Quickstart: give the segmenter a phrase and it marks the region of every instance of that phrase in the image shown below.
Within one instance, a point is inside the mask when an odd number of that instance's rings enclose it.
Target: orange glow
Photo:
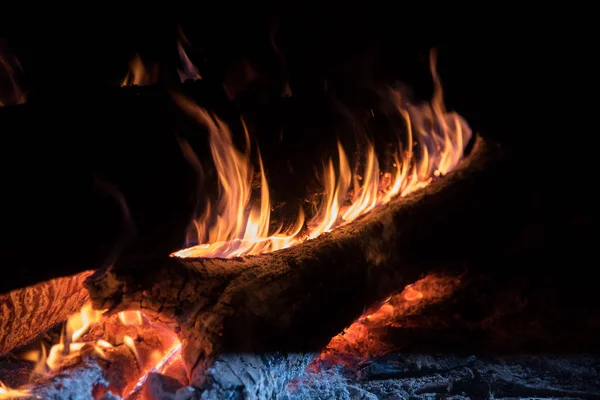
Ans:
[[[79,312],[68,317],[65,327],[61,335],[59,343],[52,346],[46,358],[46,351],[43,347],[35,369],[40,375],[45,369],[44,364],[52,371],[58,370],[64,361],[76,357],[87,344],[79,341],[88,331],[92,324],[99,322],[104,312],[93,309],[91,303],[86,303]],[[98,346],[90,343],[87,347],[91,347],[99,356],[103,356],[102,346]]]
[[[31,390],[27,389],[14,389],[10,388],[0,381],[0,400],[6,400],[20,398],[32,398]],[[32,396],[35,398],[40,398],[36,396]]]
[[[390,351],[394,348],[385,342],[381,328],[391,326],[402,327],[402,318],[420,313],[425,306],[438,303],[450,297],[460,283],[460,278],[443,276],[432,274],[406,287],[402,292],[390,297],[377,307],[367,312],[342,332],[333,338],[323,351],[317,361],[322,362],[352,364]]]
[[[155,84],[158,79],[158,65],[154,64],[148,66],[143,62],[137,53],[129,63],[129,70],[121,84],[122,87],[127,86],[149,86]]]
[[[468,124],[458,114],[445,111],[440,81],[435,69],[436,55],[432,51],[430,65],[435,88],[432,102],[422,105],[410,104],[397,90],[389,89],[389,95],[394,105],[394,112],[405,122],[407,149],[402,147],[399,135],[398,151],[393,155],[395,171],[382,171],[372,141],[366,140],[365,153],[360,177],[351,166],[343,146],[338,142],[338,162],[335,166],[333,159],[327,161],[323,175],[325,195],[313,217],[305,224],[303,210],[299,212],[296,223],[287,227],[280,226],[270,233],[270,204],[268,183],[259,156],[260,186],[260,199],[251,199],[253,168],[250,157],[250,142],[246,128],[246,150],[242,153],[234,146],[230,129],[225,123],[190,100],[178,95],[174,96],[178,105],[198,122],[209,129],[211,151],[219,182],[219,197],[216,204],[207,203],[204,214],[194,222],[198,245],[181,250],[172,255],[178,257],[217,257],[226,258],[270,252],[295,245],[305,240],[314,238],[352,221],[399,196],[404,196],[429,184],[433,178],[447,173],[455,167],[462,158],[464,149],[472,134]],[[184,144],[185,155],[195,163],[199,164],[188,145]]]
[[[79,312],[69,316],[63,327],[59,343],[53,345],[48,352],[42,344],[41,350],[30,350],[20,355],[22,358],[36,363],[30,381],[30,385],[39,384],[68,368],[76,366],[87,356],[105,359],[108,366],[115,362],[122,363],[125,348],[130,352],[137,368],[132,371],[130,363],[128,370],[122,372],[128,377],[125,382],[115,382],[109,380],[111,392],[125,398],[139,390],[151,372],[161,372],[180,356],[181,344],[175,334],[156,328],[148,323],[139,311],[125,311],[113,316],[105,316],[105,312],[92,309],[91,303],[86,303]],[[16,390],[2,386],[0,390],[0,400],[14,398],[20,393],[31,395],[32,386]]]
[[[210,148],[218,179],[218,199],[206,204],[205,211],[194,223],[194,240],[201,244],[174,252],[175,257],[218,257],[227,258],[273,252],[310,240],[351,222],[398,197],[404,196],[429,184],[434,178],[448,173],[460,162],[465,147],[471,137],[471,129],[457,113],[447,112],[444,106],[440,81],[435,71],[435,53],[431,53],[431,67],[435,89],[432,102],[421,105],[410,104],[396,89],[389,89],[388,98],[392,100],[393,112],[403,123],[402,133],[398,132],[398,144],[393,159],[393,169],[384,170],[372,141],[365,138],[360,165],[352,166],[341,142],[337,142],[337,157],[327,160],[321,177],[325,192],[311,219],[305,220],[304,210],[300,207],[295,222],[288,225],[271,226],[271,203],[268,183],[260,155],[256,153],[257,165],[253,165],[249,133],[244,123],[245,148],[241,151],[235,146],[230,128],[220,119],[182,95],[173,95],[179,107],[208,129]],[[181,344],[174,333],[165,333],[168,341],[144,342],[143,327],[153,329],[140,311],[122,311],[110,321],[120,329],[104,329],[109,325],[103,311],[93,310],[90,302],[86,303],[79,313],[70,316],[66,322],[59,341],[48,350],[42,346],[41,350],[27,352],[23,357],[36,363],[34,374],[40,376],[51,375],[89,354],[108,359],[112,351],[119,349],[128,356],[127,348],[134,355],[139,368],[133,377],[129,376],[125,385],[118,388],[121,398],[129,398],[141,388],[151,372],[162,372],[175,360],[181,357]],[[401,326],[403,317],[420,312],[424,306],[438,302],[450,296],[459,282],[458,278],[431,275],[405,287],[401,293],[390,297],[363,315],[340,334],[334,337],[317,361],[349,362],[347,358],[362,359],[387,352],[391,348],[375,333],[376,327]],[[121,86],[155,84],[158,78],[158,66],[148,69],[137,54]],[[191,63],[180,41],[178,48],[184,71],[180,73],[181,79],[201,79],[195,66]],[[9,389],[0,382],[0,399],[31,396],[28,389]],[[182,150],[189,161],[198,166],[199,162],[188,143],[181,142]],[[253,199],[255,175],[259,178],[260,195]]]
[[[134,310],[136,311],[127,311],[119,312],[118,317],[121,323],[126,326],[138,326],[142,325],[143,321],[142,315],[140,311]]]
[[[146,381],[150,373],[162,373],[167,367],[171,362],[180,357],[181,353],[181,344],[177,340],[170,349],[161,357],[154,357],[153,367],[145,371],[136,383],[136,384],[133,388],[123,399],[128,399],[134,393],[141,389]]]

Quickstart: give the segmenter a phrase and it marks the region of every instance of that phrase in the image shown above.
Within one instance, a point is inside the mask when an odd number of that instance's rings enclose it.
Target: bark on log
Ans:
[[[127,268],[112,268],[98,271],[85,282],[96,308],[109,308],[114,312],[127,309],[141,309],[148,316],[178,332],[183,345],[183,355],[193,385],[215,394],[215,398],[244,393],[250,397],[262,395],[255,379],[244,380],[236,387],[222,385],[223,374],[218,374],[220,361],[232,365],[228,358],[245,358],[245,364],[260,363],[264,355],[283,352],[295,362],[305,353],[318,351],[363,312],[364,308],[411,283],[423,272],[450,265],[460,265],[477,259],[494,248],[507,230],[513,230],[522,215],[515,211],[522,198],[510,188],[515,185],[514,176],[501,160],[506,159],[500,147],[478,138],[471,153],[454,172],[405,198],[398,199],[366,216],[334,231],[291,248],[264,255],[231,259],[191,259],[165,258]]]
[[[25,344],[53,326],[67,319],[70,314],[77,312],[88,298],[88,293],[82,283],[93,271],[87,271],[72,276],[59,278],[48,281],[0,295],[0,356],[14,348]]]

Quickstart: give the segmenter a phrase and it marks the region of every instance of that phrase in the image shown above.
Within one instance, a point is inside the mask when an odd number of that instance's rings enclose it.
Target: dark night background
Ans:
[[[438,66],[448,107],[461,113],[477,133],[502,141],[524,173],[514,190],[531,190],[533,245],[526,271],[519,267],[513,270],[579,294],[573,307],[588,307],[594,280],[585,278],[592,244],[591,197],[579,183],[588,181],[585,132],[576,127],[584,114],[577,79],[584,80],[586,52],[580,50],[581,41],[564,37],[565,28],[543,17],[512,10],[432,10],[424,3],[421,10],[406,9],[401,5],[337,6],[333,5],[290,10],[257,7],[186,10],[178,15],[160,11],[107,18],[48,18],[42,23],[25,18],[6,21],[0,34],[26,70],[25,86],[32,91],[27,105],[0,108],[3,252],[0,292],[54,276],[98,267],[107,262],[124,230],[119,205],[107,187],[116,188],[125,197],[137,229],[121,254],[124,259],[165,254],[182,246],[184,230],[196,202],[195,175],[181,156],[175,136],[185,129],[163,88],[175,81],[177,22],[193,45],[187,54],[199,68],[204,80],[186,88],[204,105],[231,121],[244,112],[254,116],[261,133],[257,136],[274,191],[278,182],[308,182],[313,173],[302,161],[304,151],[321,158],[323,153],[310,150],[318,143],[334,140],[335,129],[328,128],[331,95],[349,101],[360,101],[364,86],[401,80],[413,88],[416,97],[426,99],[432,94],[427,51],[438,48]],[[158,86],[150,90],[123,90],[115,87],[127,71],[127,62],[138,51],[144,60],[155,60],[166,66]],[[227,100],[220,84],[237,80],[244,69],[244,58],[260,78],[233,101]],[[277,174],[284,159],[298,162],[294,178]],[[294,96],[281,98],[282,84],[287,77]],[[270,41],[272,33],[284,59],[277,54]],[[278,141],[281,126],[286,126],[283,141]],[[293,189],[304,191],[305,183],[298,183]]]

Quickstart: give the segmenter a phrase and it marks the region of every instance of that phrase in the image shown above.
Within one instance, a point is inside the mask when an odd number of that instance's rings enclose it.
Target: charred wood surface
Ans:
[[[520,183],[507,165],[501,148],[478,138],[471,153],[455,171],[414,194],[397,200],[346,226],[291,248],[264,255],[231,259],[182,259],[169,257],[125,268],[112,268],[96,272],[86,283],[96,308],[109,308],[114,312],[127,309],[141,309],[149,316],[178,332],[183,344],[183,355],[194,386],[215,390],[214,363],[227,354],[256,354],[315,352],[324,347],[330,339],[361,314],[366,307],[401,289],[423,274],[450,265],[462,266],[473,263],[501,246],[507,233],[515,230],[529,206],[514,188]],[[243,386],[224,389],[220,395],[253,392],[253,384],[242,382]]]
[[[18,346],[26,344],[51,327],[67,319],[69,315],[79,311],[89,294],[83,285],[84,281],[92,272],[88,271],[68,277],[59,278],[0,295],[0,356]]]

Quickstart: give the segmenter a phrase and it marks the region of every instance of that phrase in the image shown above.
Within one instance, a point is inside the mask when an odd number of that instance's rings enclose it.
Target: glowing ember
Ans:
[[[129,70],[122,82],[120,86],[149,86],[155,84],[158,79],[158,66],[155,64],[148,66],[143,62],[138,54],[136,54],[129,64]]]
[[[457,165],[471,136],[471,131],[467,123],[457,114],[445,111],[440,80],[435,71],[435,53],[432,51],[430,65],[435,87],[434,97],[429,105],[414,105],[407,102],[398,91],[390,90],[396,113],[404,120],[407,130],[407,148],[403,149],[400,143],[394,157],[396,171],[381,171],[373,144],[367,140],[363,172],[360,177],[354,171],[342,146],[338,143],[339,162],[336,168],[331,158],[326,165],[323,177],[325,189],[325,196],[313,218],[307,222],[304,230],[304,212],[300,210],[295,224],[285,228],[281,226],[270,233],[270,208],[269,189],[262,164],[259,160],[261,194],[258,202],[251,200],[253,169],[250,159],[250,143],[246,129],[247,151],[241,152],[234,147],[231,132],[227,125],[189,99],[179,96],[174,97],[181,108],[209,130],[211,151],[218,175],[219,197],[216,204],[207,203],[206,212],[194,223],[199,245],[181,250],[172,255],[178,257],[217,257],[226,258],[270,252],[295,245],[305,240],[315,238],[340,226],[350,222],[399,196],[404,196],[429,184],[434,176],[444,175]],[[197,163],[189,146],[184,145],[188,158]]]
[[[179,341],[174,334],[154,327],[147,322],[139,311],[126,311],[114,316],[106,316],[103,311],[92,310],[91,303],[85,303],[80,312],[70,316],[64,325],[59,343],[53,345],[49,351],[42,345],[40,351],[32,350],[21,354],[22,358],[36,363],[30,379],[32,385],[47,381],[61,371],[81,364],[84,358],[91,356],[106,360],[105,374],[111,387],[107,389],[120,396],[126,393],[130,394],[139,389],[150,372],[158,372],[174,358],[181,346]],[[12,393],[32,393],[29,389],[10,390],[11,396],[0,394],[0,399],[13,398]],[[9,388],[2,388],[7,393]]]
[[[135,393],[141,389],[148,378],[150,373],[159,373],[164,371],[164,370],[169,364],[172,361],[181,353],[181,343],[176,343],[165,355],[162,359],[155,364],[155,366],[145,372],[140,378],[137,382],[135,386],[128,395],[123,397],[124,400],[128,399]]]
[[[378,334],[378,329],[390,326],[398,327],[402,326],[402,318],[419,313],[426,306],[438,303],[450,297],[460,283],[460,279],[456,277],[446,277],[433,274],[405,287],[402,292],[387,299],[377,308],[367,312],[342,332],[333,338],[322,352],[316,363],[324,362],[331,365],[339,363],[354,366],[359,362],[374,356],[382,355],[392,350],[392,346],[386,343]],[[312,367],[317,368],[314,362]]]

